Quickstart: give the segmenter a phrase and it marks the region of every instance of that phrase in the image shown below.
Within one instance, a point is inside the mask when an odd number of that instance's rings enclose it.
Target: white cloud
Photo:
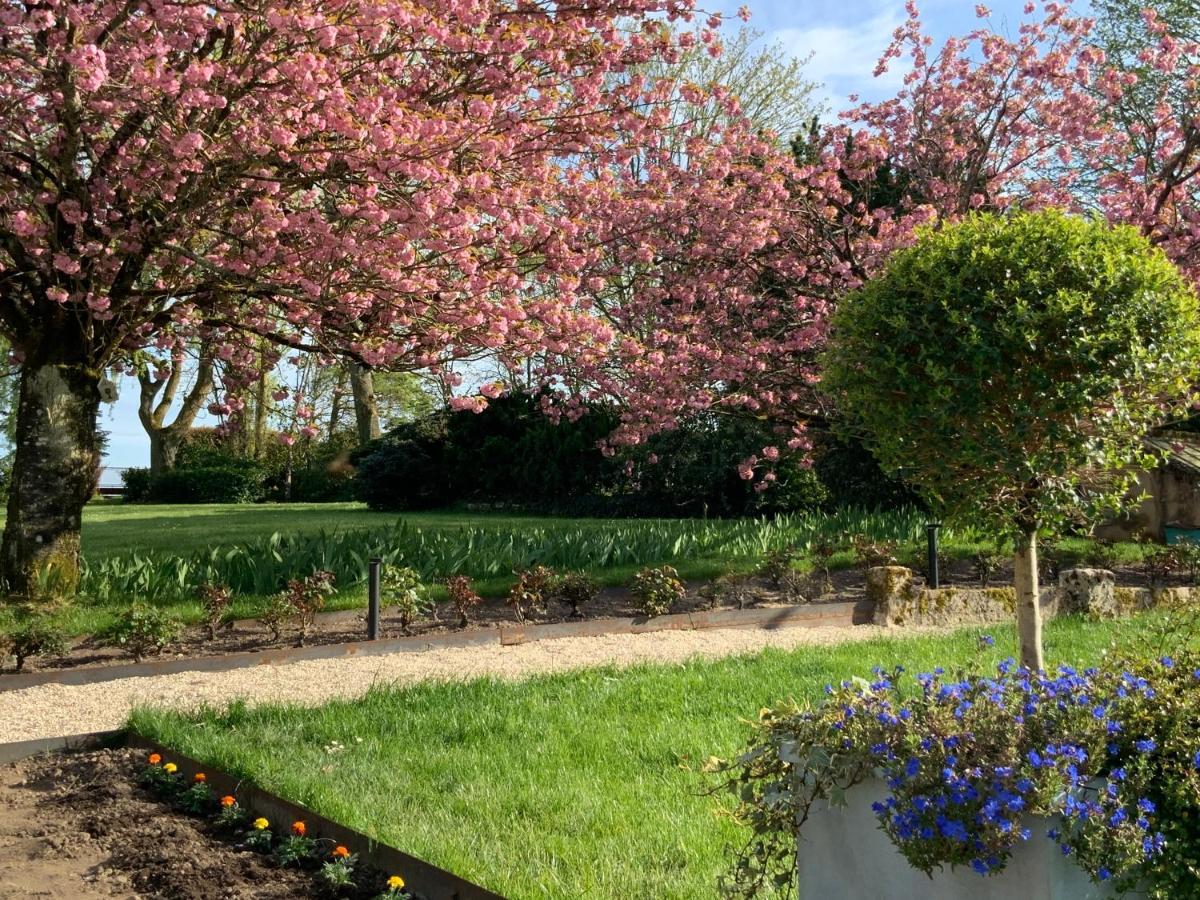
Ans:
[[[887,8],[852,24],[829,24],[803,28],[784,28],[773,31],[767,37],[782,44],[788,52],[800,58],[813,54],[806,68],[806,76],[823,85],[816,94],[833,112],[845,108],[849,94],[859,94],[865,99],[890,94],[899,88],[907,68],[907,60],[893,60],[890,69],[877,79],[873,75],[877,62],[891,40],[894,30],[905,21],[902,3],[888,3]]]

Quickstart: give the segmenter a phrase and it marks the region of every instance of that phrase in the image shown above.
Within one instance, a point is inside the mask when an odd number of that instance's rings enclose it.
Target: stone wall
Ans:
[[[934,589],[914,584],[912,571],[899,565],[867,569],[867,597],[875,603],[874,624],[889,626],[924,625],[973,625],[1012,621],[1015,615],[1016,594],[1013,587],[977,588],[954,586]],[[1104,618],[1125,615],[1159,605],[1187,605],[1200,602],[1200,589],[1185,587],[1162,588],[1153,592],[1147,588],[1116,586],[1114,574],[1108,570],[1083,568],[1062,571],[1058,586],[1043,586],[1040,593],[1042,612],[1047,617],[1069,613],[1079,613]]]

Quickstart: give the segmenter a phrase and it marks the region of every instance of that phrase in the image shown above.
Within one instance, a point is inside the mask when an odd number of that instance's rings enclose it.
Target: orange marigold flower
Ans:
[[[230,795],[227,795],[221,798],[220,802],[223,807],[231,807],[237,803],[236,798]]]
[[[161,755],[157,753],[151,753],[148,758],[148,763],[151,765],[156,766],[160,764],[162,759]]]
[[[350,855],[350,851],[345,846],[337,845],[332,852],[332,856],[336,858],[345,858]]]
[[[306,833],[306,826],[304,822],[299,820],[292,823],[291,829],[294,834],[298,836],[304,836]]]
[[[206,781],[206,777],[205,773],[201,772],[197,772],[194,776],[194,781],[198,783],[203,783]]]

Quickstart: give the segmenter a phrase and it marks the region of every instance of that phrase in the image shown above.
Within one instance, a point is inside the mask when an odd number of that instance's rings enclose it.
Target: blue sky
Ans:
[[[784,46],[793,56],[802,57],[813,54],[807,70],[810,79],[824,84],[820,95],[833,111],[842,107],[850,94],[856,93],[869,100],[892,94],[904,72],[899,65],[878,81],[871,76],[876,63],[896,27],[905,19],[904,0],[747,0],[752,14],[750,25]],[[110,445],[106,463],[113,467],[147,466],[149,457],[148,440],[137,419],[137,383],[131,379],[124,380],[118,403],[102,408],[100,426],[109,432]],[[927,29],[938,42],[976,27],[975,0],[918,0]],[[995,0],[987,4],[992,12],[991,23],[1002,31],[1020,19],[1024,0]],[[735,0],[722,6],[731,16],[742,0]]]

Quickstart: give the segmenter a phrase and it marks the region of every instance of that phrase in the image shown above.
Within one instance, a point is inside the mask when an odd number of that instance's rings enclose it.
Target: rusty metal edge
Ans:
[[[326,839],[346,847],[366,862],[385,873],[402,875],[409,887],[428,900],[506,900],[503,896],[319,814],[303,806],[279,797],[253,784],[206,765],[171,748],[131,731],[127,737],[126,746],[150,752],[156,752],[177,765],[187,779],[202,770],[208,783],[218,795],[227,793],[235,795],[244,806],[280,825],[298,820],[304,820],[310,836]]]
[[[474,632],[372,641],[347,642],[299,648],[289,648],[106,666],[82,666],[77,668],[25,674],[0,675],[0,693],[51,684],[66,685],[97,684],[121,679],[191,672],[222,672],[258,665],[275,665],[301,661],[377,655],[496,644],[510,646],[547,639],[719,628],[850,625],[871,623],[875,604],[869,600],[784,607],[768,607],[739,610],[718,610],[626,619],[605,618],[572,622],[524,625],[506,625]]]
[[[4,743],[0,743],[0,764],[8,764],[31,757],[54,752],[96,749],[107,746],[115,746],[121,743],[125,736],[124,729],[113,730]]]

